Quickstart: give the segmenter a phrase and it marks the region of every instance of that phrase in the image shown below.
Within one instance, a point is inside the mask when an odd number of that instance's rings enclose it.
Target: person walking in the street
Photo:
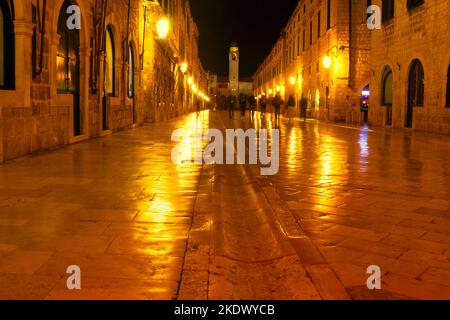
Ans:
[[[199,117],[201,112],[200,100],[199,102],[198,99],[195,105],[196,105],[196,113],[197,117]]]
[[[264,117],[266,112],[267,103],[267,99],[265,95],[263,95],[259,102],[260,106],[261,117]]]
[[[306,119],[306,112],[308,103],[306,99],[302,96],[300,104],[301,108],[301,118]]]
[[[250,95],[248,99],[250,111],[250,117],[253,118],[256,104],[256,100],[254,96],[252,95]]]
[[[246,96],[242,94],[240,97],[240,105],[241,117],[245,117],[245,113],[246,109],[247,100]]]
[[[289,119],[290,122],[295,115],[296,102],[294,97],[291,95],[290,95],[286,104],[287,110],[287,115]]]
[[[273,103],[275,111],[275,119],[278,120],[280,116],[280,109],[282,104],[282,100],[280,94],[278,94],[274,97],[273,102]]]
[[[229,96],[228,98],[227,105],[229,117],[230,121],[233,117],[235,105],[235,97],[233,96]]]

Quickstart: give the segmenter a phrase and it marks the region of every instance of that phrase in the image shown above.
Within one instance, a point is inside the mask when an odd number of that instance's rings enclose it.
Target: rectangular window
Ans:
[[[318,24],[317,33],[317,37],[320,38],[321,30],[321,11],[318,11]]]
[[[411,10],[415,8],[420,6],[420,5],[424,4],[424,0],[408,0],[407,2],[407,6],[408,10]]]
[[[295,42],[293,42],[292,45],[292,57],[294,61],[295,58]]]
[[[4,35],[4,21],[2,9],[0,6],[0,87],[4,86],[5,84],[5,76],[4,72],[5,68],[4,48],[5,44]]]
[[[382,3],[382,18],[383,22],[388,21],[394,18],[394,0],[383,0]]]
[[[371,7],[372,5],[372,0],[367,0],[367,8]],[[366,21],[367,20],[371,17],[372,13],[367,13],[366,17]]]
[[[331,27],[331,0],[328,0],[327,5],[327,29],[328,31]]]
[[[306,42],[305,37],[306,37],[305,30],[303,30],[302,41],[302,50],[305,51],[305,40]]]
[[[36,67],[37,61],[37,7],[33,5],[32,8],[32,22],[34,25],[33,29],[32,42],[32,77],[35,78],[37,74],[37,65]]]

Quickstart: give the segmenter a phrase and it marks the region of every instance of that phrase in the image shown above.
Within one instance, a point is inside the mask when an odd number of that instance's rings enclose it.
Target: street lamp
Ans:
[[[183,74],[186,73],[188,66],[186,62],[183,62],[180,67],[181,71]]]
[[[188,85],[192,86],[193,82],[193,78],[190,76],[187,81],[188,83]]]
[[[330,56],[329,55],[325,55],[327,56],[324,56],[323,60],[323,64],[324,68],[328,70],[329,69],[330,69],[332,62],[332,60]]]
[[[170,27],[170,25],[169,20],[165,17],[163,17],[159,19],[156,26],[157,32],[159,39],[166,39],[168,35]]]
[[[293,87],[296,83],[296,78],[293,76],[290,77],[290,82]]]

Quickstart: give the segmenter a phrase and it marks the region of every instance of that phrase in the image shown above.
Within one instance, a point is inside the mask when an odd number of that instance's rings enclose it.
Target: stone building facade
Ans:
[[[269,55],[260,66],[254,76],[255,95],[259,96],[264,95],[272,96],[280,93],[285,100],[290,97],[294,98],[298,109],[302,98],[307,99],[307,113],[309,117],[338,121],[351,121],[360,117],[360,110],[361,92],[369,84],[370,56],[370,33],[366,25],[367,2],[359,0],[300,0],[287,25],[282,31],[280,36]]]
[[[187,112],[196,100],[205,96],[200,94],[207,91],[206,75],[198,57],[198,31],[190,11],[189,0],[163,0],[159,1],[133,0],[5,0],[0,4],[0,162],[35,152],[74,143],[142,125],[146,121],[159,121]],[[156,24],[164,16],[170,21],[170,31],[166,39],[159,39]],[[196,79],[188,84],[188,77]],[[69,28],[68,20],[73,27]]]
[[[369,115],[369,122],[378,126],[405,128],[438,133],[450,134],[450,84],[448,80],[450,75],[450,2],[446,0],[414,0],[388,1],[374,0],[373,4],[382,7],[382,23],[381,30],[372,30],[371,45],[372,56],[371,67],[371,105]]]

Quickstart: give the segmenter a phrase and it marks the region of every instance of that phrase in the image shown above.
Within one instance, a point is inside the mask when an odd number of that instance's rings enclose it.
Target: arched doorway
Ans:
[[[108,111],[107,96],[115,96],[115,50],[112,31],[111,26],[108,26],[105,32],[104,41],[104,53],[105,53],[103,69],[103,88],[102,111],[102,122],[103,130],[109,130],[108,115]]]
[[[127,94],[130,99],[133,99],[132,110],[132,123],[134,124],[136,123],[135,104],[134,98],[135,96],[135,59],[133,47],[131,43],[129,44],[128,53],[128,87]]]
[[[408,128],[413,128],[413,115],[414,107],[422,107],[424,104],[424,70],[421,62],[417,59],[412,62],[411,67],[409,72],[408,83],[408,97],[406,114],[405,127]]]
[[[66,24],[68,16],[67,12],[67,8],[73,4],[70,1],[66,0],[63,5],[60,11],[58,23],[58,33],[60,37],[59,45],[57,49],[57,73],[56,71],[57,89],[58,93],[73,95],[73,131],[75,137],[82,133],[81,120],[80,97],[80,62],[79,49],[80,45],[79,32],[77,29],[70,30]]]
[[[392,71],[389,67],[385,67],[385,69],[383,73],[382,82],[382,87],[381,85],[382,90],[381,94],[382,98],[382,105],[385,106],[386,110],[386,125],[390,127],[393,123],[392,115],[393,95],[393,75]]]
[[[360,106],[360,110],[362,114],[363,122],[366,123],[368,122],[368,118],[370,103],[370,86],[368,85],[366,86],[365,86],[361,92],[361,99]]]
[[[0,89],[14,89],[15,83],[14,79],[15,69],[15,65],[14,61],[15,55],[14,26],[13,22],[14,20],[14,11],[12,2],[8,0],[2,0],[0,3]]]

